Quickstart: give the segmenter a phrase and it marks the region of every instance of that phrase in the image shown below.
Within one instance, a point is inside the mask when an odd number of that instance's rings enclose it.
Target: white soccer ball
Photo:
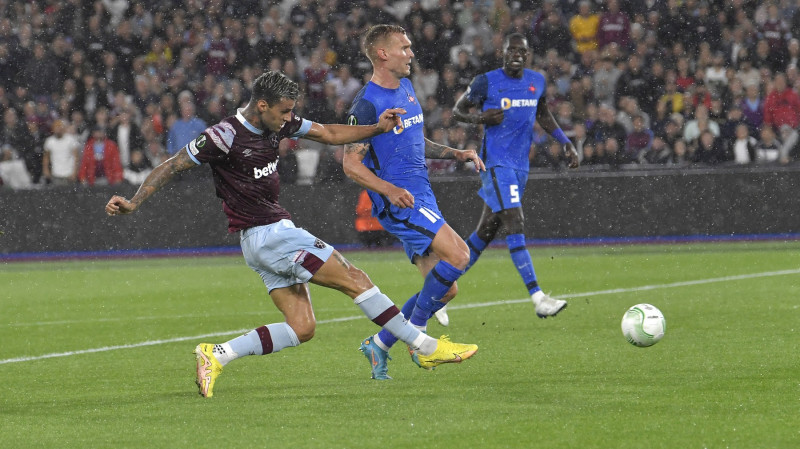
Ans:
[[[648,304],[637,304],[626,311],[622,319],[621,326],[623,334],[627,341],[636,346],[641,347],[646,347],[651,346],[660,341],[664,335],[666,328],[666,322],[664,316],[660,310],[652,305]]]

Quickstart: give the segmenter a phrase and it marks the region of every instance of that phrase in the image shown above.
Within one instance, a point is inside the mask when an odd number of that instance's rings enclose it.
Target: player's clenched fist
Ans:
[[[136,205],[132,203],[125,198],[120,196],[115,195],[110,199],[105,208],[107,215],[112,216],[122,214],[127,214],[132,212],[136,209]]]

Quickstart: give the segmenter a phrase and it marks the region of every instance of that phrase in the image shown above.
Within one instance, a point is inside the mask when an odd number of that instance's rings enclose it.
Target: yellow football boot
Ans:
[[[212,397],[214,384],[216,379],[222,371],[223,367],[213,354],[213,350],[214,344],[204,343],[199,345],[195,348],[197,377],[196,382],[199,389],[199,394],[207,398]]]
[[[454,343],[450,341],[449,337],[445,335],[438,339],[437,348],[432,354],[426,356],[419,353],[417,355],[420,367],[427,369],[432,369],[440,364],[449,363],[459,363],[469,358],[477,352],[478,346],[474,344],[468,344]]]

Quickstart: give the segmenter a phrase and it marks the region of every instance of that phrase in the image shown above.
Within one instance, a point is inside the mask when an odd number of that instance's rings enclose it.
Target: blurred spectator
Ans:
[[[33,172],[37,170],[37,163],[33,139],[26,124],[20,120],[15,109],[7,109],[3,114],[3,123],[0,132],[0,161],[4,162],[4,175],[2,175],[6,183],[13,187],[28,187],[32,181]]]
[[[708,88],[711,95],[717,97],[721,97],[728,82],[727,68],[725,66],[724,56],[721,52],[717,52],[712,59],[712,65],[706,68],[705,73],[704,80]]]
[[[190,101],[185,101],[180,105],[181,117],[172,124],[167,135],[166,146],[167,152],[171,155],[177,153],[181,148],[199,135],[207,126],[203,120],[196,116],[194,104]]]
[[[689,145],[694,148],[694,161],[709,164],[717,164],[726,161],[726,152],[720,140],[709,129],[704,129],[697,140]]]
[[[599,102],[611,105],[615,104],[614,99],[615,91],[618,80],[622,74],[621,70],[616,66],[611,55],[605,52],[597,65],[593,77],[592,89],[594,94],[595,99]]]
[[[305,88],[305,95],[311,118],[314,119],[315,115],[320,113],[324,109],[325,95],[325,84],[328,78],[330,68],[324,61],[322,53],[318,50],[314,50],[311,54],[310,61],[308,67],[304,69],[302,77]]]
[[[787,56],[787,37],[791,35],[788,24],[784,20],[776,3],[769,3],[767,6],[767,17],[763,24],[758,27],[758,35],[760,39],[757,45],[757,55],[767,53],[763,58],[766,65],[773,71],[784,70]]]
[[[683,138],[686,142],[692,144],[699,138],[702,133],[706,131],[711,132],[715,138],[720,135],[720,129],[718,123],[710,120],[707,106],[700,104],[695,110],[695,117],[693,120],[689,120],[684,127]]]
[[[32,183],[37,184],[40,182],[43,172],[43,155],[44,151],[43,147],[45,138],[44,132],[37,122],[33,121],[26,121],[29,136],[29,140],[23,148],[25,149],[24,157],[26,164],[26,168],[31,176]]]
[[[739,104],[742,110],[742,114],[747,125],[750,127],[751,133],[754,133],[756,129],[760,128],[762,123],[764,122],[764,102],[761,97],[761,92],[759,89],[758,85],[752,84],[745,89],[746,95]]]
[[[60,83],[62,78],[59,68],[53,61],[51,56],[47,55],[44,42],[36,41],[33,46],[33,58],[26,63],[22,74],[22,80],[27,83],[28,91],[34,96],[48,96],[52,93],[59,91],[62,88]]]
[[[639,162],[650,164],[665,164],[671,161],[672,150],[662,138],[658,137],[654,137],[652,143],[648,149],[641,153]]]
[[[445,108],[452,108],[455,104],[458,93],[461,89],[457,82],[455,69],[450,65],[446,65],[442,71],[440,78],[437,83],[435,98],[438,104]]]
[[[737,164],[748,164],[756,161],[756,149],[759,141],[750,135],[750,131],[746,124],[742,123],[735,128],[735,138],[729,145],[730,158]]]
[[[531,43],[531,47],[540,55],[545,53],[549,50],[556,50],[559,55],[569,55],[572,50],[572,36],[568,27],[563,21],[559,12],[554,9],[547,13],[543,20],[534,30]]]
[[[668,163],[672,165],[684,166],[688,165],[693,161],[694,157],[692,150],[685,141],[680,139],[674,142],[673,148],[673,152],[670,160]]]
[[[606,153],[605,147],[609,140],[615,141],[615,149],[614,158],[617,155],[616,150],[624,149],[627,134],[623,126],[616,121],[615,110],[610,106],[606,105],[602,105],[599,110],[599,120],[590,127],[588,131],[589,138],[602,150]]]
[[[227,80],[230,74],[230,68],[233,67],[236,61],[236,53],[234,45],[228,38],[223,35],[220,25],[212,25],[210,34],[203,44],[202,48],[205,56],[205,73],[213,76],[218,80]]]
[[[623,159],[629,162],[643,162],[645,154],[650,150],[653,142],[653,134],[651,130],[645,126],[644,116],[640,115],[636,115],[633,119],[633,130],[627,135]]]
[[[737,137],[737,130],[740,125],[748,126],[741,109],[738,105],[734,105],[727,111],[727,117],[720,124],[720,137],[723,141],[725,145],[729,146]]]
[[[598,49],[597,35],[599,28],[600,16],[593,12],[591,8],[591,3],[587,0],[580,0],[579,5],[578,14],[573,16],[570,20],[569,25],[570,32],[575,43],[577,52],[583,54],[589,51]]]
[[[334,87],[338,98],[342,99],[349,104],[353,99],[362,86],[362,83],[352,77],[351,75],[350,66],[343,64],[336,70],[336,75],[329,81]]]
[[[771,126],[763,126],[760,131],[760,137],[756,146],[756,162],[763,163],[775,162],[779,160],[781,153],[782,144]]]
[[[764,102],[764,124],[773,128],[779,131],[784,140],[780,158],[783,163],[788,162],[789,155],[800,139],[798,132],[798,126],[800,126],[800,95],[788,86],[787,86],[785,74],[780,73],[774,77],[773,89],[767,96]]]
[[[601,50],[611,44],[616,44],[621,48],[627,48],[629,44],[630,34],[630,20],[627,14],[619,10],[619,0],[607,0],[606,5],[606,11],[600,15],[599,25],[597,37],[598,45]]]
[[[150,161],[146,156],[144,151],[140,149],[134,149],[130,155],[130,162],[123,170],[123,176],[126,181],[137,186],[141,184],[152,171],[153,167]]]
[[[126,110],[120,111],[120,113],[109,135],[110,138],[117,143],[118,148],[120,155],[120,162],[124,168],[128,168],[131,163],[131,156],[132,152],[137,151],[141,152],[144,148],[144,139],[138,126],[133,122],[130,113]]]
[[[66,124],[63,120],[56,120],[53,124],[52,130],[53,134],[44,140],[43,171],[44,177],[47,182],[59,186],[72,185],[76,183],[77,179],[80,144],[76,136],[68,131]]]
[[[106,136],[106,131],[101,127],[95,126],[92,132],[92,136],[85,144],[78,174],[78,179],[82,184],[91,186],[98,185],[113,185],[122,181],[123,177],[123,168],[121,164],[117,144]]]

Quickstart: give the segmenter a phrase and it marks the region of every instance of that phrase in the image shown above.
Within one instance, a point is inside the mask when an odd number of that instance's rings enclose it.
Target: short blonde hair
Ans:
[[[379,43],[383,43],[388,37],[395,33],[402,34],[407,34],[404,28],[398,25],[382,24],[378,24],[369,28],[364,37],[364,46],[363,51],[370,61],[374,61],[377,57],[376,48]]]

